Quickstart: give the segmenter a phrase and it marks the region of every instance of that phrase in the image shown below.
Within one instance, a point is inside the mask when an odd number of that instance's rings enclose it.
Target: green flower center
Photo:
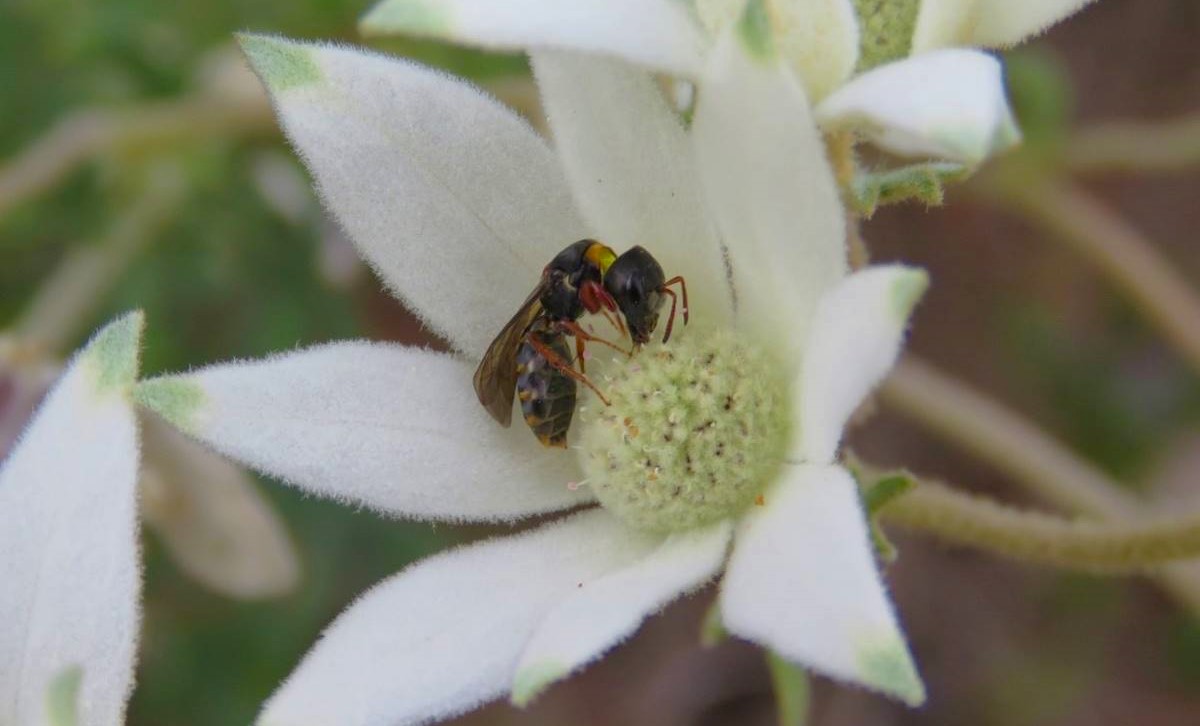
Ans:
[[[790,391],[780,365],[765,351],[746,342],[730,331],[706,332],[690,330],[665,345],[651,344],[604,376],[602,387],[612,403],[608,407],[593,401],[581,413],[581,462],[586,478],[602,505],[636,528],[658,532],[686,530],[734,516],[755,503],[781,463],[788,440],[790,416]]]

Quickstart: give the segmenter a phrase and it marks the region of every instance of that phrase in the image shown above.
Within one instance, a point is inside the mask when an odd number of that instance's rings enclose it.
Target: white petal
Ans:
[[[828,130],[851,128],[859,131],[887,150],[900,155],[939,157],[968,164],[976,164],[993,154],[1010,148],[1021,139],[1007,102],[1000,63],[987,53],[960,48],[933,51],[877,67],[854,79],[824,100],[816,110],[816,118]]]
[[[281,596],[296,588],[300,574],[300,563],[284,524],[250,476],[224,458],[179,433],[156,416],[144,418],[143,433],[146,444],[146,465],[142,477],[142,508],[147,524],[158,534],[172,559],[192,578],[223,595],[249,600]]]
[[[867,686],[915,705],[924,701],[924,688],[914,667],[875,564],[855,483],[841,467],[788,464],[782,481],[766,495],[765,507],[755,508],[741,524],[721,589],[720,606],[725,625],[734,634],[765,646],[784,658],[830,676]]]
[[[1006,47],[1014,45],[1032,36],[1042,33],[1052,25],[1077,12],[1094,0],[977,0],[975,22],[968,44],[992,47]]]
[[[911,54],[918,54],[939,48],[970,45],[969,40],[972,34],[973,18],[980,0],[921,0],[911,43]]]
[[[844,217],[832,173],[803,92],[790,73],[776,62],[748,55],[744,33],[726,34],[717,46],[703,82],[692,128],[699,168],[709,203],[729,251],[739,328],[781,347],[786,360],[798,363],[803,337],[819,296],[845,274]],[[779,330],[795,332],[780,341]]]
[[[408,33],[501,50],[518,50],[552,48],[612,54],[663,71],[687,75],[698,72],[706,40],[701,28],[690,16],[685,3],[674,0],[478,0],[382,0],[361,20],[360,29],[365,35]]]
[[[337,724],[341,726],[402,726],[460,714],[503,694],[511,682],[521,650],[547,612],[565,597],[612,571],[628,566],[652,550],[657,540],[631,532],[604,510],[593,510],[521,535],[489,541],[433,557],[380,584],[342,614],[268,703],[258,722],[263,726],[307,726],[311,724]]]
[[[558,151],[580,209],[599,237],[620,252],[639,243],[651,251],[663,266],[667,276],[682,275],[688,283],[693,314],[712,325],[727,325],[730,305],[721,246],[711,217],[705,207],[689,140],[675,112],[667,104],[653,77],[622,62],[571,53],[546,51],[532,54],[531,58]]]
[[[711,578],[723,565],[731,533],[731,526],[724,522],[706,529],[671,535],[655,550],[642,559],[573,592],[552,610],[539,626],[522,654],[513,683],[512,700],[518,705],[525,705],[550,685],[600,657],[609,649],[634,632],[645,618],[662,608],[681,594],[698,588]]]
[[[1040,33],[1089,4],[1093,0],[922,0],[912,44],[914,53],[937,48],[957,45],[999,47],[1009,47]]]
[[[68,668],[79,667],[85,672],[79,702],[79,723],[86,726],[116,726],[124,721],[125,703],[132,688],[139,619],[140,568],[136,503],[138,458],[136,422],[129,395],[137,373],[137,358],[143,320],[140,312],[125,316],[101,330],[74,360],[42,405],[0,472],[0,651],[0,724],[46,724],[47,696],[52,682]]]
[[[900,350],[910,313],[928,286],[928,276],[923,270],[896,265],[869,267],[848,277],[823,298],[809,333],[799,385],[794,387],[794,405],[800,416],[799,440],[796,452],[804,462],[823,463],[833,461],[845,424],[855,409],[891,368]]]
[[[391,290],[418,312],[425,323],[467,355],[478,356],[535,285],[542,267],[562,248],[587,234],[572,207],[568,188],[552,152],[518,116],[470,86],[411,63],[339,47],[309,45],[261,36],[242,36],[242,46],[270,91],[285,130],[312,172],[322,198]]]
[[[768,3],[780,53],[789,61],[803,80],[810,97],[815,101],[823,98],[843,83],[852,73],[858,60],[859,44],[859,30],[853,3],[849,0],[776,0]]]
[[[138,384],[138,401],[227,456],[305,490],[408,517],[445,520],[498,520],[566,508],[588,500],[588,494],[568,490],[567,483],[578,476],[574,455],[544,449],[522,424],[502,429],[487,414],[474,396],[471,367],[448,355],[393,345],[350,342],[317,347],[259,361],[212,366],[189,374],[159,378]]]

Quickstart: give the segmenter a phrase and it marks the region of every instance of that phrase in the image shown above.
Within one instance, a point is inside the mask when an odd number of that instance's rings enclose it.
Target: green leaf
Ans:
[[[719,599],[714,599],[705,615],[701,628],[701,642],[704,647],[714,647],[728,638],[728,632],[724,627],[719,605]]]
[[[917,486],[917,478],[905,469],[883,473],[871,472],[853,454],[847,454],[844,464],[858,482],[863,506],[867,514],[871,540],[877,554],[884,563],[894,562],[898,556],[898,552],[879,524],[879,515],[888,504]]]
[[[963,180],[970,174],[969,170],[964,165],[946,162],[929,162],[881,171],[860,171],[851,183],[851,203],[855,210],[867,218],[871,217],[879,206],[888,205],[910,200],[917,200],[929,206],[940,206],[944,200],[944,184]]]
[[[778,722],[781,726],[802,726],[807,723],[810,695],[807,673],[800,667],[785,660],[773,652],[767,650],[766,657],[777,704]]]

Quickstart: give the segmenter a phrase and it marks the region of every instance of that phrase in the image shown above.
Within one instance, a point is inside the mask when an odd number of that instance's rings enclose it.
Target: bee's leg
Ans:
[[[663,285],[664,289],[672,285],[678,284],[680,288],[682,295],[683,306],[682,311],[685,326],[689,320],[689,306],[687,289],[685,279],[681,276],[677,276],[666,281]]]
[[[600,399],[606,405],[612,405],[607,398],[591,381],[587,376],[580,372],[575,370],[571,363],[562,358],[559,354],[547,346],[534,335],[526,339],[530,346],[546,360],[548,364],[565,375],[589,387]]]
[[[602,314],[619,332],[623,338],[628,334],[619,314],[619,308],[615,300],[599,283],[589,280],[582,284],[579,291],[581,301],[588,312]],[[614,312],[614,316],[609,315]]]
[[[576,336],[575,339],[576,355],[576,359],[579,365],[580,372],[586,375],[586,370],[585,363],[586,359],[585,352],[585,343],[583,338]]]
[[[664,294],[670,295],[672,302],[667,324],[662,342],[665,344],[669,339],[672,333],[676,314],[677,300],[676,292],[668,288],[664,287],[659,290]]]
[[[622,338],[626,337],[628,333],[624,325],[621,321],[619,314],[614,315],[614,314],[603,308],[602,307],[599,311],[613,327],[618,331]]]
[[[556,322],[563,331],[574,336],[579,340],[590,342],[596,342],[609,347],[628,356],[632,356],[633,351],[625,349],[609,341],[589,333],[581,328],[576,321],[562,320]]]
[[[684,324],[687,325],[689,318],[689,309],[686,285],[683,276],[677,276],[664,283],[659,292],[670,295],[672,299],[671,309],[663,340],[663,344],[667,342],[671,335],[676,314],[677,304],[677,300],[676,293],[668,286],[678,283],[681,289],[683,300],[683,316]]]
[[[602,287],[598,286],[599,296],[605,307],[613,314],[612,317],[615,321],[615,326],[619,332],[622,338],[629,337],[629,334],[624,323],[623,323],[617,303],[610,293]],[[609,317],[609,313],[604,313],[606,318]]]

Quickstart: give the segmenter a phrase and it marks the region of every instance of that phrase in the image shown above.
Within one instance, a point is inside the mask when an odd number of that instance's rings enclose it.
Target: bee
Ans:
[[[583,330],[576,321],[586,312],[606,316],[639,347],[650,340],[668,295],[671,299],[671,309],[663,340],[670,339],[679,302],[672,285],[679,284],[685,325],[688,320],[687,290],[682,276],[667,280],[660,265],[647,250],[637,245],[619,256],[610,247],[588,238],[566,247],[546,265],[537,285],[489,346],[474,374],[474,385],[479,401],[499,424],[510,426],[514,391],[519,397],[525,421],[544,445],[564,448],[575,406],[577,382],[589,386],[606,405],[609,401],[585,375],[585,343],[596,342],[629,354],[633,353]],[[567,335],[575,338],[575,356],[566,342]]]

